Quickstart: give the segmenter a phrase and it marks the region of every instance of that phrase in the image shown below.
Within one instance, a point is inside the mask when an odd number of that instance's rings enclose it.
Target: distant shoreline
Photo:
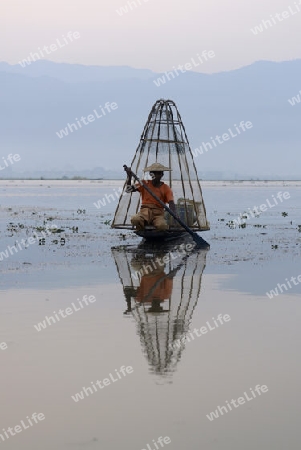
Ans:
[[[116,188],[124,186],[125,179],[107,179],[103,180],[95,179],[72,180],[52,179],[12,179],[6,180],[0,179],[0,188],[2,188],[0,195],[3,195],[3,189],[28,187],[29,185],[33,188],[44,187],[56,187],[67,188],[67,187],[76,189],[80,187],[87,189],[96,188],[105,189],[111,186]],[[208,188],[215,187],[219,189],[223,187],[228,188],[242,188],[242,189],[254,187],[263,187],[265,186],[270,188],[274,186],[277,187],[294,186],[301,187],[301,180],[198,180],[202,188]],[[181,180],[173,180],[172,184],[175,189],[181,183]]]
[[[66,179],[67,178],[46,178],[0,178],[0,182],[3,181],[63,181],[70,182],[79,181],[77,182],[86,181],[110,182],[113,181],[125,181],[125,178],[110,178],[106,179],[102,178],[87,178],[83,177]],[[295,182],[301,182],[301,178],[299,179],[270,179],[260,178],[254,179],[250,178],[240,179],[212,179],[208,178],[204,179],[199,178],[199,181],[204,182],[233,182],[237,183],[242,182]],[[181,181],[179,180],[173,180],[176,181]]]

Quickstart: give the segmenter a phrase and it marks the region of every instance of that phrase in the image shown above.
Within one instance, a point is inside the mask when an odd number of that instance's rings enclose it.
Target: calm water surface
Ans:
[[[299,360],[301,283],[286,282],[301,274],[300,255],[301,194],[299,183],[254,183],[204,183],[203,192],[212,229],[203,236],[211,245],[210,250],[183,252],[189,240],[164,246],[144,246],[136,236],[111,229],[105,222],[111,218],[118,201],[111,201],[99,209],[92,204],[118,189],[119,183],[81,182],[6,182],[0,181],[1,223],[1,251],[30,234],[35,227],[55,221],[64,232],[46,239],[45,245],[35,244],[1,261],[1,326],[0,343],[5,342],[8,349],[0,350],[1,370],[0,444],[6,449],[55,450],[88,448],[113,450],[122,448],[156,450],[155,443],[160,436],[170,438],[169,449],[250,450],[294,450],[300,448],[300,364]],[[246,229],[232,229],[227,223],[248,209],[272,199],[280,191],[290,193],[290,199],[247,221]],[[45,414],[44,420],[12,436],[7,429],[18,425],[35,412]],[[270,299],[267,294],[279,284],[287,284],[279,294]],[[230,407],[226,403],[245,397],[244,404]],[[255,389],[257,385],[268,387],[259,395]],[[13,229],[9,224],[25,226]]]

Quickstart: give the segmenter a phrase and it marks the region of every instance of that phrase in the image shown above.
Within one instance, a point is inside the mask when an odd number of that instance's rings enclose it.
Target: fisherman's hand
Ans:
[[[136,190],[135,186],[131,185],[127,185],[126,188],[126,193],[131,193],[136,191]]]
[[[127,165],[122,166],[124,167],[124,169],[128,176],[131,176],[132,174],[131,168],[126,166]]]

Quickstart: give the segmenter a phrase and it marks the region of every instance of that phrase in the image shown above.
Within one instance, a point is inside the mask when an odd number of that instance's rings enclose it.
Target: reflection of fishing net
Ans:
[[[138,277],[138,271],[150,265],[150,259],[155,260],[160,253],[155,253],[147,258],[123,248],[116,248],[112,251],[125,296],[129,309],[127,313],[134,318],[143,351],[149,363],[151,372],[169,380],[171,375],[176,369],[177,364],[181,358],[185,345],[185,337],[188,332],[193,313],[195,309],[200,295],[202,274],[205,267],[206,251],[202,251],[191,253],[188,258],[179,253],[176,259],[170,258],[177,253],[172,249],[163,253],[169,256],[169,262],[161,269],[161,279],[157,270],[148,274],[149,291],[145,291],[144,299],[139,294],[139,289],[144,280],[143,275]],[[165,289],[166,295],[160,297],[160,288]],[[169,285],[167,291],[165,285]]]
[[[202,193],[189,143],[181,117],[174,102],[160,99],[154,104],[145,126],[137,149],[131,164],[132,170],[142,179],[144,175],[143,169],[156,162],[160,163],[172,169],[172,172],[164,172],[164,181],[172,188],[179,216],[186,224],[195,230],[209,230],[209,224],[206,218],[206,212],[203,200]],[[121,195],[112,225],[113,228],[132,228],[130,217],[138,212],[140,205],[140,197],[138,193]],[[178,224],[172,221],[168,224],[178,229]]]

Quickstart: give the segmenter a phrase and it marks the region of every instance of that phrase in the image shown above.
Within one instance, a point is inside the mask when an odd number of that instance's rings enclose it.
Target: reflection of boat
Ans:
[[[184,126],[174,101],[160,99],[153,106],[145,126],[137,149],[130,168],[140,177],[144,176],[143,169],[156,162],[160,163],[170,168],[171,172],[165,172],[164,182],[172,188],[174,195],[177,213],[184,223],[194,231],[203,231],[211,229],[206,217],[206,211],[203,199],[202,192],[192,154]],[[112,224],[112,228],[127,229],[133,229],[130,219],[140,209],[140,196],[136,193],[125,194],[125,185],[120,198]],[[170,230],[163,232],[158,232],[152,227],[148,227],[144,230],[135,233],[149,240],[154,238],[161,239],[174,237],[187,232],[166,212],[166,218]]]
[[[147,240],[158,241],[168,241],[178,239],[187,234],[186,231],[182,230],[176,230],[160,231],[156,231],[155,227],[151,226],[146,226],[144,230],[136,231],[135,232],[138,236],[142,237]]]
[[[121,281],[127,306],[124,315],[130,315],[135,319],[142,346],[149,363],[151,372],[169,380],[171,373],[175,371],[185,346],[185,337],[188,332],[193,313],[199,298],[201,287],[201,279],[205,264],[207,250],[200,250],[188,254],[183,243],[182,247],[176,246],[164,250],[154,247],[146,252],[144,248],[116,247],[111,249],[114,257],[119,277]]]

